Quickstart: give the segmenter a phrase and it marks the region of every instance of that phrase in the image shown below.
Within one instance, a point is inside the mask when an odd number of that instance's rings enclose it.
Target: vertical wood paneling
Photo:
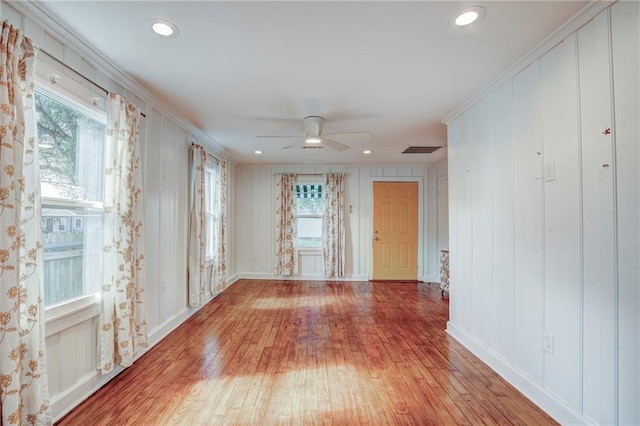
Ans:
[[[422,260],[423,268],[422,275],[418,278],[426,280],[430,278],[437,280],[439,275],[438,227],[437,182],[437,167],[429,167],[423,171],[423,216],[420,231],[426,238],[420,237],[419,246],[421,241],[423,247]]]
[[[3,2],[2,7],[2,16],[3,20],[7,20],[13,25],[18,28],[22,28],[22,15],[13,8],[9,6],[6,2]]]
[[[255,272],[253,242],[251,236],[253,233],[251,227],[247,225],[252,223],[253,210],[251,207],[251,202],[253,194],[252,177],[253,169],[239,167],[236,173],[236,187],[243,189],[236,192],[235,213],[238,223],[246,225],[237,227],[237,236],[236,241],[238,264],[238,270],[250,272]],[[249,254],[247,255],[239,255],[241,254]]]
[[[260,273],[273,273],[275,236],[273,232],[275,224],[275,209],[274,176],[268,168],[256,168],[254,171],[254,197],[253,204],[254,254],[259,258],[256,265]],[[292,171],[282,171],[287,173]]]
[[[78,358],[78,351],[76,347],[78,343],[76,330],[78,326],[74,326],[58,333],[60,356],[61,361],[59,365],[59,384],[61,389],[68,389],[75,385],[79,378],[79,375],[83,375],[85,372],[81,371],[77,368]]]
[[[36,45],[41,46],[44,44],[44,38],[45,32],[43,28],[38,25],[32,20],[28,18],[25,18],[24,33],[29,35],[28,36]]]
[[[578,97],[576,36],[572,35],[541,59],[541,98],[544,128],[545,232],[545,331],[552,334],[554,339],[554,353],[545,353],[545,387],[565,402],[576,408],[580,405],[581,311],[581,224],[579,110]]]
[[[449,259],[450,275],[450,283],[455,285],[450,286],[449,319],[449,324],[460,328],[459,305],[458,289],[455,283],[459,282],[458,251],[458,207],[457,196],[458,186],[460,186],[458,169],[462,166],[458,158],[459,154],[458,144],[462,136],[461,126],[465,124],[461,118],[459,118],[448,124],[447,129],[447,147],[448,151],[447,155],[448,185],[448,197],[449,249],[450,255]]]
[[[605,129],[612,127],[611,78],[609,63],[609,15],[607,10],[578,32],[580,101],[582,148],[583,228],[583,283],[584,288],[583,325],[583,404],[585,416],[600,424],[613,424],[616,420],[615,400],[616,388],[615,372],[616,344],[616,310],[614,211],[614,191],[613,134],[605,135]]]
[[[50,396],[56,396],[61,392],[60,381],[60,365],[61,361],[60,356],[59,334],[54,334],[46,338],[46,342],[45,342],[47,353],[46,352],[47,360],[47,378]]]
[[[493,266],[492,262],[493,246],[493,198],[492,183],[493,175],[491,158],[492,154],[490,136],[490,100],[485,99],[469,111],[469,125],[471,149],[471,165],[473,172],[472,195],[473,215],[472,219],[473,241],[472,270],[473,277],[472,300],[473,307],[472,314],[472,335],[486,346],[492,346],[493,276]]]
[[[618,382],[618,419],[620,424],[640,424],[640,284],[640,216],[640,131],[639,127],[640,107],[639,95],[640,91],[640,68],[639,64],[640,40],[639,17],[640,2],[619,2],[611,8],[614,103],[615,116],[614,131],[616,147],[617,214],[618,270]]]
[[[174,156],[176,153],[173,145],[176,138],[176,125],[170,120],[163,116],[161,137],[162,149],[162,189],[160,200],[161,211],[160,222],[160,235],[161,247],[175,247],[177,226],[175,222],[177,213],[175,166]],[[176,255],[175,250],[160,250],[160,267],[161,293],[160,318],[170,318],[175,312],[177,285],[177,273],[175,269]]]
[[[514,255],[516,288],[515,293],[515,302],[516,366],[536,382],[541,382],[543,369],[543,358],[541,350],[541,342],[543,335],[544,238],[543,223],[544,208],[542,178],[542,127],[539,94],[539,62],[535,62],[513,79],[513,129],[515,168],[515,245]]]
[[[360,221],[360,256],[361,274],[370,277],[372,266],[371,262],[372,250],[372,192],[370,178],[373,174],[373,169],[367,168],[363,168],[360,173],[359,186],[359,197],[361,209],[361,213],[359,217]]]
[[[348,176],[347,180],[346,195],[346,243],[346,270],[345,272],[347,276],[361,275],[360,270],[360,260],[358,251],[360,236],[359,220],[360,206],[359,190],[360,170],[358,167],[351,167],[347,169]]]
[[[162,173],[161,161],[162,155],[162,121],[161,114],[153,108],[146,119],[148,128],[147,135],[144,141],[145,158],[144,167],[145,175],[144,179],[145,215],[146,260],[147,270],[147,284],[149,289],[147,293],[148,307],[148,318],[149,324],[156,325],[160,323],[160,292],[161,268],[152,265],[161,265],[161,207]]]
[[[471,150],[469,117],[466,115],[459,118],[458,131],[458,141],[456,145],[456,155],[457,163],[455,179],[457,184],[455,195],[457,199],[457,242],[455,252],[451,253],[450,259],[455,257],[455,263],[458,273],[451,277],[451,287],[456,287],[455,296],[458,301],[457,305],[458,325],[464,330],[470,332],[472,328],[473,293],[472,292],[474,279],[472,271],[473,261],[473,234],[472,221],[473,217],[472,194],[472,185],[473,179],[471,165]]]
[[[493,187],[493,250],[492,254],[494,298],[493,321],[493,338],[495,352],[512,364],[515,357],[515,311],[514,304],[515,300],[514,269],[514,218],[514,149],[512,135],[512,83],[508,82],[490,95],[489,101],[491,136],[491,142],[493,177],[492,183]]]
[[[187,133],[184,128],[177,126],[176,137],[173,143],[174,152],[173,163],[175,182],[175,210],[176,214],[174,223],[175,231],[174,235],[175,246],[177,250],[173,253],[175,257],[175,285],[176,303],[174,306],[175,312],[181,312],[188,305],[187,298],[187,262],[188,218],[187,208],[188,204],[188,150]]]
[[[437,180],[437,242],[438,240],[437,249],[438,251],[443,250],[449,250],[449,233],[448,210],[448,179],[447,175],[437,177]]]

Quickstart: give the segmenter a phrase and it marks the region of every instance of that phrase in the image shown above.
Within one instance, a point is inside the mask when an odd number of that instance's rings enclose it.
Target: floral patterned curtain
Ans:
[[[344,276],[345,270],[345,184],[346,174],[325,174],[324,179],[324,191],[322,239],[325,277],[340,277]]]
[[[296,208],[296,195],[295,190],[296,178],[296,174],[276,174],[276,235],[275,266],[274,271],[276,275],[290,276],[297,274],[297,266],[298,260],[296,242],[297,237]]]
[[[219,163],[219,201],[217,206],[218,212],[218,225],[216,254],[215,275],[215,280],[214,289],[215,293],[221,293],[226,287],[226,246],[227,208],[227,164],[222,159]]]
[[[189,307],[194,308],[202,306],[205,300],[207,279],[205,273],[206,263],[206,244],[205,189],[205,169],[207,158],[206,152],[203,146],[192,143],[189,152],[189,157],[191,166],[190,175],[190,207],[188,257],[188,273]]]
[[[46,370],[43,288],[44,269],[41,220],[39,165],[35,140],[35,120],[33,96],[33,86],[35,59],[38,48],[16,28],[5,21],[2,25],[2,34],[0,42],[0,323],[0,411],[3,424],[52,424]]]
[[[101,372],[106,375],[117,365],[126,367],[132,364],[140,348],[148,347],[147,334],[144,251],[142,175],[139,142],[139,123],[140,113],[137,107],[126,102],[123,97],[110,92],[107,107],[107,126],[103,244],[103,278],[100,323]]]

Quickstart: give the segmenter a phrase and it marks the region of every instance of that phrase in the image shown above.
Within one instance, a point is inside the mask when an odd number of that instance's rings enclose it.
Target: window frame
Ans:
[[[46,337],[100,314],[99,307],[102,292],[98,290],[75,297],[67,299],[44,306],[44,314],[46,329]],[[99,104],[105,104],[104,97],[94,95],[91,100],[87,100],[75,93],[74,83],[62,87],[47,80],[45,76],[38,74],[35,80],[34,92],[47,97],[94,120],[105,124],[105,132],[107,119],[106,109]],[[74,200],[56,197],[41,197],[40,209],[50,206],[55,207],[87,208],[95,210],[104,210],[104,201],[96,201]],[[60,221],[53,217],[52,224],[54,231],[59,232]],[[74,231],[74,217],[71,217],[70,231]],[[42,209],[40,212],[42,221],[48,220],[42,214]],[[85,96],[90,92],[84,86]],[[97,99],[104,99],[98,103]]]
[[[299,185],[317,185],[323,188],[322,194],[324,194],[324,188],[323,175],[317,175],[312,175],[298,176],[295,183],[296,187]],[[297,189],[294,189],[296,200],[296,226],[298,226],[298,218],[311,218],[324,220],[324,217],[322,213],[298,213],[297,203],[298,203]],[[309,246],[301,247],[299,244],[299,234],[296,238],[296,243],[298,251],[311,252],[315,252],[322,251],[323,248],[322,243],[322,232],[320,238],[320,245],[308,247]],[[320,198],[324,205],[324,195]]]
[[[206,189],[208,184],[208,191],[205,191],[205,235],[206,239],[205,262],[208,265],[212,265],[215,263],[216,255],[216,250],[217,230],[219,218],[218,212],[216,206],[216,201],[215,199],[219,192],[216,187],[219,186],[219,171],[214,167],[210,165],[205,165],[205,187]],[[207,228],[211,222],[211,229]],[[211,246],[211,252],[208,251]]]

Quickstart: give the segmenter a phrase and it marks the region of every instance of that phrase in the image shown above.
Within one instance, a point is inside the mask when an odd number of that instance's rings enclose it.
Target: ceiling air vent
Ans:
[[[425,154],[432,153],[442,147],[439,146],[410,146],[401,153],[406,154]]]
[[[306,146],[308,145],[303,145],[302,147],[303,149],[314,150],[323,149],[324,147],[320,145],[315,145]]]

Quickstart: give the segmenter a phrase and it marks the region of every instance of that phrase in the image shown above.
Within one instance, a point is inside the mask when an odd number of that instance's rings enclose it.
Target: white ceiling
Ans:
[[[44,9],[172,109],[206,133],[238,163],[354,164],[359,163],[433,163],[446,157],[444,147],[432,154],[400,154],[409,145],[445,146],[447,130],[440,120],[502,73],[585,5],[586,1],[507,1],[351,2],[139,1],[39,1]],[[258,139],[256,135],[304,134],[302,120],[307,114],[324,116],[324,132],[371,132],[372,140],[347,141],[351,148],[341,153],[328,148],[312,151],[300,149],[281,150],[292,139]],[[449,19],[462,8],[479,3],[487,10],[485,18],[470,28],[456,29],[449,26]],[[165,18],[179,26],[179,37],[166,39],[151,33],[149,19]],[[260,157],[252,153],[256,148],[265,152]],[[365,156],[362,149],[373,149],[373,154]]]

